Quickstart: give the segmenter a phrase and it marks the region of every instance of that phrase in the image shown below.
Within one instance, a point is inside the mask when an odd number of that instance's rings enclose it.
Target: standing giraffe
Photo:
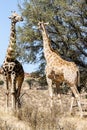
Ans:
[[[44,56],[46,60],[46,68],[45,68],[47,83],[48,83],[48,87],[50,96],[51,103],[50,104],[52,108],[53,93],[52,82],[55,82],[57,91],[58,97],[60,100],[60,104],[62,105],[60,91],[60,86],[61,82],[65,82],[64,81],[70,86],[71,90],[75,97],[77,101],[78,106],[80,111],[81,117],[82,115],[82,110],[80,101],[80,97],[79,93],[77,89],[77,87],[79,84],[79,80],[80,76],[79,74],[79,70],[75,63],[71,62],[69,62],[61,58],[59,54],[58,54],[54,51],[53,50],[51,47],[51,43],[50,41],[45,27],[46,23],[42,22],[39,22],[38,24],[42,34],[43,42]],[[72,98],[70,112],[71,114],[73,103],[73,99],[75,98]],[[62,108],[62,106],[60,107]]]
[[[19,61],[16,60],[16,51],[15,53],[16,45],[16,31],[15,26],[17,22],[23,21],[23,18],[14,12],[13,12],[11,16],[8,18],[11,19],[11,28],[10,39],[9,44],[6,55],[5,59],[3,63],[2,68],[3,74],[5,78],[6,91],[6,110],[9,106],[9,102],[10,94],[9,96],[10,92],[9,93],[11,87],[11,99],[12,109],[16,109],[16,104],[17,102],[19,107],[20,104],[19,99],[21,88],[24,78],[24,71],[22,66]]]

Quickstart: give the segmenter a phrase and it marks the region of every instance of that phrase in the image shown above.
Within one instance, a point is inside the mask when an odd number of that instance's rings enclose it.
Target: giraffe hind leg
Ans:
[[[79,108],[81,118],[83,115],[81,104],[79,93],[76,87],[76,86],[72,87],[71,88],[71,89],[75,97]],[[72,106],[73,106],[74,99],[72,98],[71,106],[71,110],[72,110]]]
[[[16,101],[19,109],[21,107],[20,96],[21,89],[24,78],[25,77],[22,77],[18,79],[18,88],[16,90]]]
[[[70,115],[72,113],[72,109],[74,102],[74,96],[72,96],[71,100],[70,111]]]

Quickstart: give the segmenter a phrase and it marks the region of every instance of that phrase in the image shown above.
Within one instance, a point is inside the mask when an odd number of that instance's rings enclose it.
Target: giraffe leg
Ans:
[[[6,92],[6,112],[8,110],[9,104],[9,86],[7,76],[5,79]]]
[[[24,78],[22,78],[18,80],[18,87],[16,93],[16,100],[18,104],[18,108],[20,108],[21,107],[20,98],[21,87],[23,82]]]
[[[72,87],[71,88],[71,89],[77,101],[78,107],[79,107],[80,115],[82,118],[83,114],[81,105],[79,93],[76,87],[76,86]],[[72,101],[72,105],[73,105],[73,99]],[[71,112],[72,110],[72,106],[71,107]]]
[[[63,111],[63,107],[62,103],[61,96],[60,84],[57,83],[56,86],[57,95],[59,102],[61,110],[62,113]]]
[[[48,88],[50,96],[50,105],[51,109],[53,105],[53,93],[52,84],[52,80],[48,78],[47,77]]]
[[[61,94],[58,94],[58,98],[61,110],[62,113],[63,111],[63,107],[61,99]]]
[[[52,90],[53,92],[52,87],[49,86],[49,90],[50,98],[50,106],[52,109],[53,105],[53,95]]]
[[[74,102],[74,97],[72,97],[71,100],[70,112],[70,115],[72,113],[72,109]]]
[[[12,83],[11,93],[12,97],[12,109],[16,109],[16,81],[15,74],[13,74],[11,75]]]

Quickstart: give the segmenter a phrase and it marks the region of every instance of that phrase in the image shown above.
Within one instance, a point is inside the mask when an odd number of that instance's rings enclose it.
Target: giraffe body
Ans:
[[[48,63],[46,69],[47,67],[46,72],[48,76],[53,74],[55,77],[55,74],[57,79],[57,74],[59,74],[58,78],[62,78],[62,81],[65,81],[69,84],[75,84],[73,83],[77,84],[76,78],[77,80],[77,75],[79,72],[79,70],[77,66],[72,62],[70,62],[63,60],[60,61],[56,60],[58,58],[56,53],[56,56],[55,53],[51,53],[55,56],[53,57],[54,56],[50,56],[50,60],[52,60],[48,62],[50,63]],[[53,62],[56,61],[56,63]],[[52,72],[53,70],[54,74]],[[66,62],[66,66],[65,64]]]
[[[15,50],[16,46],[16,31],[15,27],[16,23],[23,20],[21,16],[20,16],[14,12],[11,17],[9,17],[11,20],[11,31],[9,44],[6,55],[5,59],[3,63],[2,68],[3,72],[2,72],[5,78],[5,85],[7,90],[6,93],[6,109],[8,109],[10,102],[9,104],[10,96],[11,98],[11,104],[13,105],[11,105],[14,110],[15,107],[15,110],[17,105],[15,104],[18,103],[18,108],[20,104],[19,96],[20,96],[21,87],[24,79],[24,71],[22,66],[20,62],[16,60],[16,54]],[[10,95],[11,92],[11,96]]]
[[[50,104],[52,108],[53,102],[52,104],[53,96],[53,92],[52,83],[55,82],[56,86],[56,88],[59,100],[60,100],[61,109],[62,109],[62,105],[60,91],[60,85],[62,82],[66,82],[70,87],[72,91],[72,92],[77,100],[78,106],[82,117],[82,110],[80,100],[80,96],[78,91],[77,88],[79,85],[80,81],[79,78],[80,80],[79,70],[75,63],[73,62],[69,62],[61,58],[60,55],[57,54],[51,47],[51,43],[48,36],[45,26],[46,24],[42,22],[39,22],[38,24],[40,29],[41,29],[43,41],[43,46],[44,56],[46,60],[46,67],[45,69],[46,77],[48,85],[49,92],[51,100]],[[72,99],[71,105],[70,112],[72,111],[73,101]]]

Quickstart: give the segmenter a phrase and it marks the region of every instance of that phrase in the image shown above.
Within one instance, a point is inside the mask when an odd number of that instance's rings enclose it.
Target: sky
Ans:
[[[0,66],[2,65],[4,60],[7,48],[9,43],[10,33],[10,27],[11,23],[8,17],[11,15],[11,11],[16,11],[16,13],[20,14],[20,12],[18,8],[18,2],[22,2],[24,0],[7,0],[9,1],[4,0],[0,0]],[[27,64],[23,64],[24,71],[30,73],[36,70],[37,66],[38,65]]]

